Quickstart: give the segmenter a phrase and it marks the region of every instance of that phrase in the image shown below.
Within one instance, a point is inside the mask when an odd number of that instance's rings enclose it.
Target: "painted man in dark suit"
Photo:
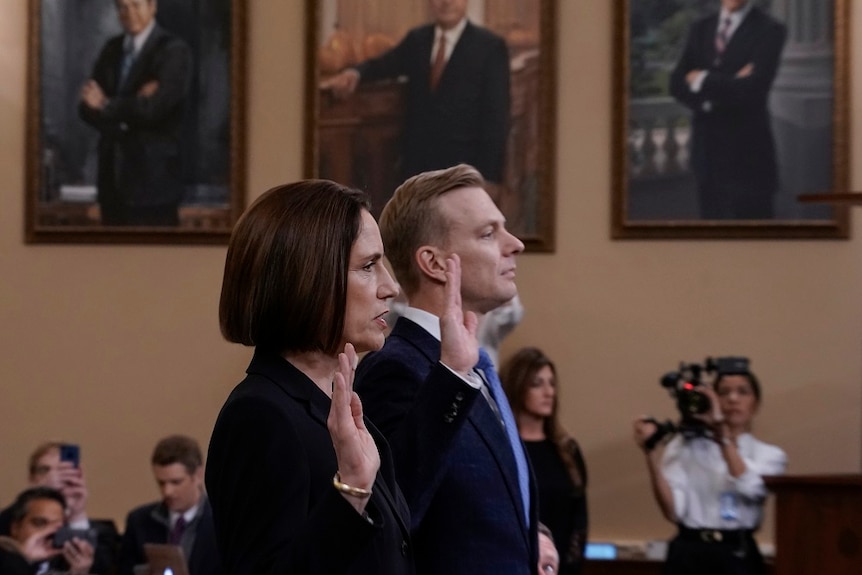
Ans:
[[[445,314],[446,259],[457,253],[461,263],[461,302],[464,312],[481,316],[515,297],[515,259],[525,246],[505,229],[505,219],[484,189],[483,177],[471,166],[459,165],[448,169],[418,174],[401,185],[381,213],[380,228],[389,261],[409,303],[380,351],[368,353],[357,369],[355,386],[370,420],[387,436],[393,451],[397,477],[411,511],[411,528],[417,573],[458,575],[480,573],[535,574],[537,562],[537,531],[535,483],[507,401],[492,365],[482,364],[483,350],[473,378],[448,385],[434,374],[441,355],[440,324]]]
[[[128,514],[120,550],[118,575],[133,575],[136,566],[147,564],[143,545],[148,543],[180,545],[187,561],[190,575],[220,575],[223,571],[217,550],[211,506],[203,490],[203,477],[204,469],[201,451],[196,441],[188,437],[175,435],[164,438],[157,444],[151,459],[153,473],[162,495],[162,500],[136,508]]]
[[[174,226],[179,224],[178,208],[183,196],[181,160],[181,132],[192,72],[191,51],[184,41],[159,26],[155,20],[157,0],[116,0],[119,19],[126,33],[110,39],[103,48],[95,64],[91,79],[82,87],[79,114],[84,121],[99,131],[98,198],[103,225]]]
[[[697,183],[702,219],[769,219],[773,217],[773,198],[778,188],[775,148],[768,105],[769,92],[776,74],[786,34],[785,27],[755,6],[751,0],[721,0],[721,12],[692,24],[684,51],[671,76],[670,89],[673,96],[693,111],[691,164]]]
[[[401,172],[403,179],[424,171],[446,168],[459,163],[468,163],[476,167],[488,181],[502,182],[510,109],[510,64],[507,47],[503,38],[468,21],[466,17],[467,0],[428,0],[436,22],[412,29],[397,46],[380,56],[343,71],[323,85],[342,96],[352,93],[359,83],[404,76],[408,78]],[[443,50],[439,64],[434,64],[442,41]]]

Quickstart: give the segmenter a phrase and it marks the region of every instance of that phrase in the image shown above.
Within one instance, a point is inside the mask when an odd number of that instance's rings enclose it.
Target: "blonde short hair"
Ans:
[[[403,291],[408,297],[418,290],[420,275],[414,259],[415,252],[421,245],[428,244],[440,245],[444,243],[450,227],[437,208],[437,198],[450,191],[468,187],[485,187],[485,181],[479,171],[468,164],[460,164],[449,168],[421,173],[406,180],[395,192],[382,211],[379,223],[381,235],[391,267]]]

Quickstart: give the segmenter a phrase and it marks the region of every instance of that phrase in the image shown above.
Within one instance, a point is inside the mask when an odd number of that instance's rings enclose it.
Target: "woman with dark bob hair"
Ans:
[[[414,574],[407,506],[396,483],[390,450],[378,431],[363,416],[362,404],[352,389],[358,354],[383,346],[388,300],[397,294],[397,286],[383,264],[383,244],[365,194],[326,180],[307,180],[273,188],[256,200],[236,223],[227,252],[219,311],[221,331],[227,340],[256,348],[245,378],[230,394],[216,421],[209,448],[206,477],[221,558],[227,574],[349,573]],[[442,335],[464,351],[446,358],[454,372],[468,372],[476,360],[475,318],[465,318],[460,307],[460,263],[457,256],[447,261],[448,311],[441,323]]]
[[[519,432],[530,458],[538,486],[539,504],[539,519],[551,530],[559,555],[559,573],[569,575],[578,573],[581,568],[588,529],[588,518],[586,494],[587,471],[580,447],[557,420],[557,375],[554,363],[539,349],[531,347],[521,349],[505,362],[501,371],[501,379],[517,422]]]

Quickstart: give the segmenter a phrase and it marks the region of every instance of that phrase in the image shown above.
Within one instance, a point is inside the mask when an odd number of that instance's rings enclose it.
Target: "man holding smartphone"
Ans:
[[[64,498],[67,511],[67,519],[71,527],[85,529],[90,527],[86,511],[88,492],[83,471],[79,465],[80,451],[76,445],[52,441],[40,445],[30,454],[28,480],[29,487],[50,487],[61,492]],[[0,535],[8,535],[10,523],[9,508],[0,513]],[[76,451],[78,455],[72,461],[60,459],[62,450],[69,460]]]
[[[64,501],[65,515],[65,524],[72,529],[87,530],[92,527],[86,511],[88,491],[83,470],[80,465],[80,449],[77,445],[54,441],[50,441],[40,445],[30,454],[28,470],[28,487],[48,487],[60,492]],[[112,545],[107,540],[102,544],[97,544],[93,572],[101,574],[110,572],[114,566],[114,553]],[[0,511],[0,536],[10,535],[12,519],[12,507]]]
[[[23,549],[30,545],[34,536],[42,537],[45,542],[52,539],[56,554],[46,553],[50,558],[31,564],[33,573],[42,573],[49,570],[67,571],[73,575],[83,575],[92,572],[94,560],[94,547],[87,540],[74,536],[62,542],[57,538],[58,533],[66,524],[66,505],[63,496],[58,490],[48,487],[32,487],[21,493],[9,509],[11,522],[9,541]]]

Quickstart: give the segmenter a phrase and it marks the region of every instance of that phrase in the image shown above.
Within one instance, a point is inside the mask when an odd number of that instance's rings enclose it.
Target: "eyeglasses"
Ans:
[[[547,575],[554,575],[558,572],[556,568],[553,564],[547,563],[542,565],[541,565],[540,569],[542,574]]]

